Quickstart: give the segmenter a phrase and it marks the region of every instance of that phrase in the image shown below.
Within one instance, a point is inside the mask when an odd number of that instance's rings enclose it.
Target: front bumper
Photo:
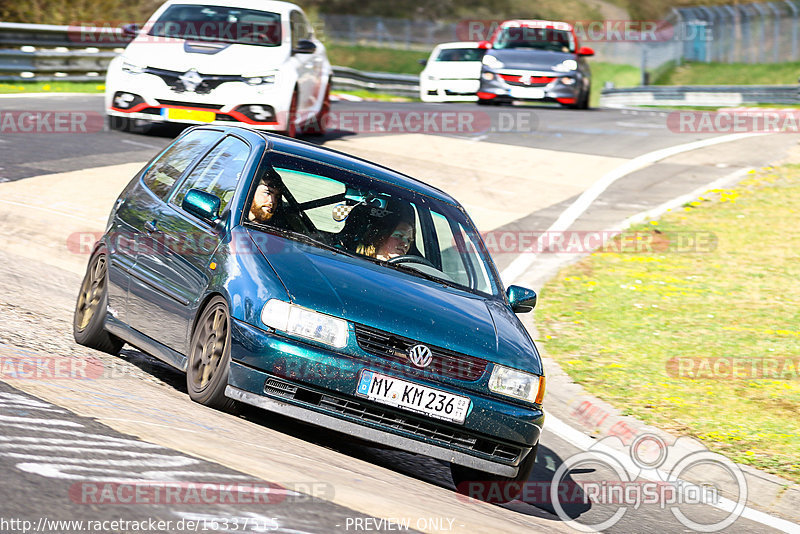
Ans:
[[[228,396],[240,401],[371,441],[508,477],[515,475],[519,465],[539,439],[544,419],[543,410],[510,403],[490,395],[486,386],[489,370],[479,380],[470,382],[453,379],[426,380],[403,371],[402,366],[387,366],[387,361],[360,350],[354,339],[341,353],[271,333],[234,319],[233,323]],[[369,369],[451,393],[470,397],[472,406],[463,424],[447,422],[372,401],[355,395],[359,374],[362,369]],[[486,394],[478,393],[485,388]]]
[[[473,101],[477,100],[477,92],[480,84],[478,80],[474,79],[441,79],[431,80],[422,78],[420,82],[420,99],[425,102],[444,102]]]
[[[580,77],[575,73],[509,71],[491,72],[495,77],[491,80],[486,80],[482,72],[478,92],[479,99],[500,102],[526,101],[555,102],[563,104],[575,104],[580,100],[582,83]],[[535,83],[527,84],[507,82],[502,76],[513,77],[518,77],[521,75],[532,80],[543,79],[552,80],[545,83]],[[563,82],[564,77],[575,81],[572,85],[568,85]]]
[[[287,120],[293,86],[287,89],[280,83],[252,86],[242,82],[226,82],[203,95],[190,91],[175,91],[158,76],[146,73],[134,74],[110,71],[106,85],[105,107],[107,115],[157,122],[229,125],[241,124],[255,129],[287,131]],[[116,97],[121,93],[126,93],[134,96],[133,105],[121,106]],[[252,114],[248,106],[261,105],[264,114]]]

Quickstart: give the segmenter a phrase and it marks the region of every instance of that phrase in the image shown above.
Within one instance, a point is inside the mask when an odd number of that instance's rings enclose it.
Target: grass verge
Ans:
[[[0,94],[23,93],[54,93],[67,92],[90,93],[102,93],[105,89],[104,83],[90,82],[16,82],[14,83],[0,83]]]
[[[745,64],[733,63],[729,64],[715,63],[700,63],[690,62],[673,68],[659,77],[655,82],[658,85],[752,85],[797,84],[800,71],[800,62],[771,63],[757,64]]]
[[[800,285],[796,284],[800,274],[800,230],[796,224],[800,194],[800,165],[763,169],[732,189],[712,192],[662,218],[630,230],[653,242],[653,253],[596,253],[566,269],[543,289],[537,316],[545,349],[573,379],[591,392],[646,423],[701,439],[708,447],[736,461],[800,482],[800,367]],[[690,252],[689,239],[714,237],[718,244],[713,251]],[[687,250],[681,253],[681,238]]]

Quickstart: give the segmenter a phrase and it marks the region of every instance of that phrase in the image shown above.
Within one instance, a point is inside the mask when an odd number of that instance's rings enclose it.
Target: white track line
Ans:
[[[609,173],[578,198],[556,221],[547,232],[566,230],[591,204],[596,198],[616,180],[647,165],[676,154],[705,147],[764,134],[735,134],[677,146],[653,152],[637,157]],[[551,413],[548,413],[545,431],[552,433],[580,450],[594,449],[612,455],[634,476],[642,474],[631,464],[629,455],[600,444],[594,439],[567,424]],[[745,176],[750,169],[741,169],[685,194],[672,199],[658,206],[629,217],[609,231],[621,231],[633,224],[662,215],[666,211],[702,195],[705,191],[730,184]],[[792,534],[800,534],[800,525],[745,506],[740,517]],[[512,267],[521,259],[519,266],[524,265],[523,272],[536,260],[533,253],[534,258],[530,260],[520,255],[503,273],[503,278],[507,280]],[[736,507],[736,502],[721,497],[718,503],[707,503],[721,510],[730,512]],[[657,470],[659,480],[667,480],[667,474]],[[681,487],[692,487],[691,483],[681,480]],[[522,272],[512,279],[516,279]]]
[[[662,149],[638,156],[606,174],[578,197],[542,235],[548,235],[552,233],[566,231],[590,206],[604,191],[619,179],[658,161],[682,153],[719,144],[736,141],[752,137],[766,135],[762,133],[743,133],[721,136]],[[501,274],[502,280],[508,285],[512,284],[524,274],[533,264],[536,260],[537,255],[532,252],[536,249],[537,243],[533,243],[529,248],[521,252],[519,256],[507,266]]]

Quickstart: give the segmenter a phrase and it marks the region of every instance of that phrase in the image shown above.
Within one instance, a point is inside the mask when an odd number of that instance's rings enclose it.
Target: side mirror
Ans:
[[[487,41],[481,41],[478,46],[479,49],[487,50],[492,48],[492,46],[491,42]]]
[[[581,56],[594,56],[595,53],[593,49],[589,47],[580,47],[578,50],[578,55]]]
[[[139,33],[140,29],[138,25],[134,23],[130,23],[122,26],[121,28],[124,35],[134,37]]]
[[[297,42],[296,47],[292,49],[292,54],[310,54],[315,52],[317,48],[314,42],[307,40],[302,39]]]
[[[518,286],[511,285],[507,289],[507,296],[512,309],[516,313],[527,313],[533,310],[537,301],[537,295],[535,291]]]
[[[184,210],[202,219],[212,223],[219,218],[219,214],[221,202],[220,198],[207,192],[197,189],[191,189],[186,193],[181,206]]]
[[[425,59],[419,59],[418,62],[420,65],[425,66],[427,65],[427,60]]]

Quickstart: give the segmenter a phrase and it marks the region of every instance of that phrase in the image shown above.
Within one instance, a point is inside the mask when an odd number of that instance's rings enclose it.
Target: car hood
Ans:
[[[473,79],[478,79],[480,75],[481,65],[481,61],[469,61],[457,62],[434,62],[429,64],[423,71],[422,76],[435,76],[438,78],[451,78],[462,79],[466,78]]]
[[[489,299],[427,280],[361,259],[290,241],[278,236],[253,232],[254,240],[283,283],[295,304],[405,337],[527,371],[541,373],[541,363],[536,349],[527,332],[507,305],[499,299]]]
[[[522,49],[510,49],[490,50],[486,53],[495,57],[499,60],[504,63],[504,69],[537,70],[550,71],[555,66],[567,59],[576,59],[576,54],[541,50],[520,48]]]
[[[145,36],[142,41],[135,40],[128,45],[123,54],[127,61],[143,67],[147,66],[157,68],[182,72],[195,69],[202,74],[227,75],[260,75],[279,68],[289,57],[288,46],[278,46],[272,47],[255,45],[216,43],[189,40],[189,44],[198,46],[193,50],[200,50],[204,46],[215,53],[186,52],[185,47],[186,40],[179,39]],[[212,47],[222,46],[217,52]],[[144,38],[156,40],[156,42],[148,41]]]

